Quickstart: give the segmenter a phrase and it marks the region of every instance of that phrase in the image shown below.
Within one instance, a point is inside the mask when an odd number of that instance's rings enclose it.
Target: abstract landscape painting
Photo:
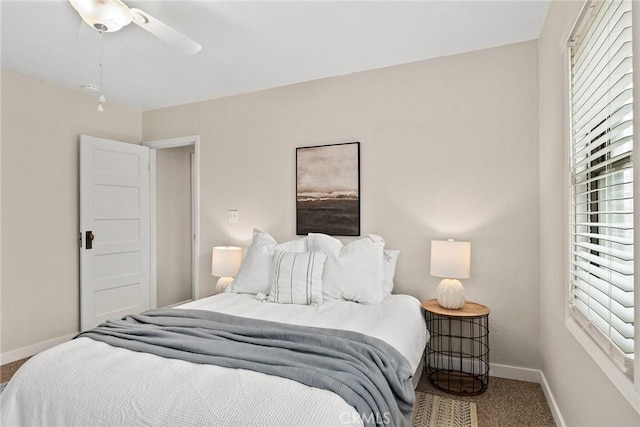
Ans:
[[[297,180],[296,185],[297,196],[296,201],[297,225],[297,235],[304,235],[312,232],[345,236],[360,236],[360,184],[359,161],[359,142],[310,147],[301,147],[296,149]]]

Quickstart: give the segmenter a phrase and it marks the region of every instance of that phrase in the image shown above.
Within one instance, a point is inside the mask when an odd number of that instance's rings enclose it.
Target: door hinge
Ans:
[[[80,231],[78,235],[78,240],[79,248],[82,248],[82,234]]]

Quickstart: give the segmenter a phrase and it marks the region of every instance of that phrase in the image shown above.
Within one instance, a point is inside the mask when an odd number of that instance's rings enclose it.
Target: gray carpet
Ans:
[[[477,422],[480,427],[556,427],[555,423],[540,384],[493,377],[490,378],[487,391],[481,395],[473,396],[455,396],[439,390],[432,386],[423,374],[416,391],[459,400],[476,403],[477,407]]]

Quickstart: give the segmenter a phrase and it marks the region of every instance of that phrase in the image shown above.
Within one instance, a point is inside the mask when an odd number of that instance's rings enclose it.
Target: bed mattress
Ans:
[[[276,425],[285,426],[318,425],[360,425],[361,421],[354,409],[336,394],[282,378],[245,370],[198,364],[118,348],[87,338],[79,338],[55,347],[33,357],[21,368],[2,394],[0,425],[155,425],[187,426],[200,425]],[[404,295],[391,295],[380,304],[366,305],[330,299],[318,307],[277,304],[258,301],[253,295],[221,294],[182,305],[178,308],[209,310],[235,315],[307,326],[350,330],[363,333],[386,341],[407,358],[414,371],[418,366],[428,338],[418,299]]]

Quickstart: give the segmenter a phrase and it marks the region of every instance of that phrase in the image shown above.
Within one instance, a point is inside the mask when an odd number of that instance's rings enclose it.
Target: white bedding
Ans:
[[[117,348],[86,338],[80,338],[55,347],[32,358],[19,370],[2,394],[0,423],[3,427],[17,425],[57,425],[64,426],[119,425],[187,426],[202,425],[234,426],[265,425],[291,426],[314,425],[361,425],[360,421],[351,406],[336,394],[288,380],[251,371],[196,364]],[[253,295],[221,294],[186,304],[180,308],[212,310],[235,315],[303,325],[352,330],[382,339],[393,346],[405,356],[415,372],[428,339],[418,299],[404,295],[391,295],[380,304],[365,305],[331,299],[319,307],[276,304],[257,301]]]

